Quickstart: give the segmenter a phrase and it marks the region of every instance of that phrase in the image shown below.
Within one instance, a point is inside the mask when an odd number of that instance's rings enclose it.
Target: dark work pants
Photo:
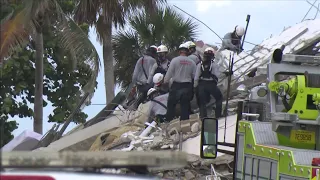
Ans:
[[[193,95],[193,87],[192,83],[180,83],[174,82],[171,86],[169,93],[169,95],[167,105],[167,109],[166,120],[169,121],[173,120],[175,113],[175,109],[177,104],[180,103],[181,114],[180,115],[180,120],[187,120],[189,119],[190,111],[190,101],[192,100],[191,98]]]
[[[203,81],[199,81],[198,89],[199,101],[200,117],[203,118],[207,117],[207,112],[206,105],[208,102],[208,96],[210,99],[210,95],[211,95],[215,98],[216,102],[215,101],[216,106],[215,111],[215,117],[217,118],[221,117],[222,109],[222,99],[223,97],[221,92],[217,85],[214,81],[209,81],[201,80]]]

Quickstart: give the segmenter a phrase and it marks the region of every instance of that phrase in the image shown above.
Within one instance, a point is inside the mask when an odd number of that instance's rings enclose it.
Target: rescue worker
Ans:
[[[145,55],[138,60],[135,66],[134,72],[133,74],[132,83],[135,84],[140,94],[140,98],[137,100],[136,105],[136,109],[139,105],[139,104],[145,101],[147,96],[147,91],[152,87],[148,82],[149,73],[154,64],[156,64],[156,59],[155,59],[157,55],[157,47],[153,45],[148,48]]]
[[[167,104],[169,93],[163,94],[161,95],[159,91],[157,89],[153,88],[150,88],[148,92],[148,98],[151,102],[149,106],[148,114],[149,120],[148,118],[148,122],[152,122],[154,119],[152,118],[156,118],[155,119],[157,123],[162,123],[166,121]]]
[[[163,82],[164,78],[164,75],[160,73],[158,73],[153,76],[153,80],[154,88],[158,90],[160,94],[164,94],[169,92],[169,86],[168,84],[164,84]]]
[[[172,80],[172,84],[170,88],[167,107],[168,107],[166,117],[167,121],[171,121],[174,117],[175,113],[175,108],[178,103],[180,103],[181,112],[180,115],[180,120],[185,120],[189,119],[190,111],[190,101],[192,100],[193,92],[193,80],[195,73],[196,67],[196,63],[187,56],[189,51],[187,44],[181,44],[178,50],[180,55],[172,59],[168,70],[166,75],[164,79],[164,83],[167,84]]]
[[[189,51],[189,55],[188,57],[193,60],[196,64],[196,65],[201,62],[201,57],[196,51],[196,44],[194,42],[190,41],[187,42]]]
[[[240,26],[236,26],[233,32],[227,33],[224,37],[222,43],[222,47],[217,51],[221,51],[226,49],[229,50],[239,53],[243,51],[243,49],[241,49],[241,41],[243,34],[244,36],[245,30],[244,28]]]
[[[206,105],[208,102],[208,96],[210,99],[210,95],[212,95],[215,99],[216,108],[215,109],[215,118],[217,118],[221,117],[222,105],[222,99],[223,97],[221,92],[217,85],[218,83],[219,72],[217,64],[214,61],[214,49],[210,47],[209,47],[205,49],[204,54],[203,61],[197,65],[196,73],[195,75],[194,82],[194,86],[196,90],[198,95],[200,114],[200,118],[204,118],[207,117],[207,112]]]
[[[151,84],[154,76],[155,74],[160,73],[164,75],[165,75],[167,71],[170,64],[170,61],[167,59],[168,49],[166,46],[162,45],[160,45],[157,49],[158,59],[157,63],[153,65],[153,66],[149,74],[148,81],[149,84]]]

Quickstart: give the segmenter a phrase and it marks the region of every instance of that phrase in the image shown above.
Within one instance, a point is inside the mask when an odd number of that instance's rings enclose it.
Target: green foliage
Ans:
[[[25,87],[28,82],[27,81],[23,82],[24,77],[14,78],[16,74],[20,74],[24,71],[28,69],[28,66],[21,68],[20,69],[21,65],[18,60],[17,62],[12,62],[12,67],[4,69],[0,67],[0,130],[1,134],[0,141],[0,148],[12,140],[14,137],[12,133],[14,130],[18,128],[18,123],[15,121],[8,121],[8,115],[13,116],[17,115],[20,117],[25,117],[32,116],[33,111],[28,107],[26,103],[16,101],[15,98],[21,95],[21,93]],[[17,7],[17,5],[8,3],[4,3],[4,1],[0,1],[0,16],[1,20],[11,14]],[[28,54],[18,54],[22,57],[28,56]],[[3,76],[3,74],[10,74],[10,77],[6,76]],[[15,84],[15,86],[11,86],[11,84]],[[26,88],[25,91],[29,91]]]
[[[27,59],[33,54],[29,51],[24,51],[13,56],[12,57],[13,61],[8,61],[3,68],[0,69],[0,114],[2,115],[0,118],[2,124],[4,125],[0,127],[4,129],[3,139],[1,138],[4,141],[1,147],[7,143],[13,138],[12,131],[17,129],[18,124],[14,121],[8,121],[9,116],[13,117],[17,116],[20,118],[28,117],[32,117],[33,113],[32,109],[28,107],[27,102],[28,101],[33,99],[32,93],[35,91],[33,86],[34,82],[32,79],[34,72],[34,70],[31,63],[24,63],[25,59]]]
[[[180,14],[170,7],[164,7],[158,9],[154,15],[150,17],[149,15],[143,12],[129,19],[130,30],[124,31],[118,31],[113,37],[112,42],[114,57],[116,61],[115,70],[115,75],[117,83],[121,84],[122,88],[126,88],[131,82],[132,76],[136,62],[143,53],[146,48],[151,45],[156,45],[158,46],[162,44],[166,45],[171,52],[169,54],[169,59],[177,55],[176,51],[181,43],[188,40],[192,40],[196,37],[198,25],[190,19],[186,19]]]
[[[45,61],[44,66],[44,73],[45,77],[44,82],[44,93],[55,108],[53,111],[54,115],[49,115],[49,122],[62,122],[70,115],[71,111],[75,109],[79,102],[80,98],[80,90],[86,85],[90,78],[86,73],[91,70],[89,66],[82,63],[77,65],[77,69],[75,71],[70,65],[70,61],[68,60],[68,56],[60,46],[58,38],[55,38],[54,31],[53,29],[44,33],[44,41],[45,53],[48,60]],[[81,123],[85,121],[87,117],[86,113],[80,112],[73,117],[75,123]]]
[[[14,137],[11,133],[16,129],[18,128],[18,123],[17,125],[16,121],[6,121],[7,117],[5,116],[1,116],[0,119],[1,127],[0,148],[1,148],[13,139]]]
[[[70,64],[71,61],[69,52],[61,47],[60,37],[58,39],[58,30],[52,25],[43,26],[44,50],[44,84],[43,95],[47,96],[47,101],[43,101],[44,108],[50,101],[54,108],[53,113],[47,118],[48,122],[55,122],[62,123],[68,117],[78,104],[82,94],[83,87],[87,84],[90,79],[89,73],[92,71],[91,67],[84,63],[75,64],[76,70]],[[4,122],[5,132],[4,136],[5,138],[4,143],[9,142],[13,136],[11,132],[18,127],[15,121],[8,121],[9,116],[13,117],[17,116],[20,118],[28,117],[32,118],[33,114],[33,110],[29,108],[30,104],[34,103],[35,71],[34,63],[35,61],[35,51],[34,42],[31,40],[26,48],[17,50],[6,62],[0,69],[0,108],[1,122]],[[61,1],[61,8],[66,10],[66,13],[72,13],[74,6],[73,1]],[[73,117],[73,122],[78,123],[86,122],[87,114],[80,112]],[[84,24],[80,27],[86,34],[89,30],[88,25]],[[4,13],[0,13],[1,17],[5,17]],[[54,20],[51,20],[53,25]],[[95,81],[95,86],[98,84]]]

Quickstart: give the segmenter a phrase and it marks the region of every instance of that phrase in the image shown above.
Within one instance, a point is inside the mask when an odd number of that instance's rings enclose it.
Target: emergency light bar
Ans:
[[[2,163],[2,167],[9,167],[13,168],[24,167],[37,167],[41,168],[46,167],[94,167],[98,168],[109,167],[142,166],[157,167],[161,166],[168,167],[180,168],[184,167],[187,163],[187,158],[186,153],[173,151],[167,151],[139,152],[108,151],[92,152],[88,151],[74,152],[69,151],[59,152],[32,152],[14,151],[12,152],[2,152],[2,156],[1,159]]]

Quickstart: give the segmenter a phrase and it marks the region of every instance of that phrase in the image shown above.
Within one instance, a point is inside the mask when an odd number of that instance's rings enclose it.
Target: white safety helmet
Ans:
[[[235,31],[237,36],[243,36],[245,32],[245,29],[244,28],[240,26],[236,26]]]
[[[168,52],[168,48],[164,45],[160,45],[157,49],[158,54],[159,53],[164,52]]]
[[[155,88],[150,88],[147,93],[147,96],[149,96],[153,94],[153,93],[157,91]]]
[[[194,42],[190,41],[186,42],[186,43],[188,46],[188,48],[196,47],[196,44]]]
[[[215,53],[215,50],[211,47],[207,47],[204,52],[206,53],[207,52],[212,51],[210,52]]]
[[[163,81],[164,75],[160,73],[156,73],[153,77],[153,82],[155,86],[157,86],[161,85],[162,81]]]
[[[157,46],[153,45],[151,46],[147,49],[147,53],[149,51],[151,54],[156,55],[157,51]]]
[[[180,45],[179,48],[180,49],[189,49],[189,45],[186,43],[184,43]]]

